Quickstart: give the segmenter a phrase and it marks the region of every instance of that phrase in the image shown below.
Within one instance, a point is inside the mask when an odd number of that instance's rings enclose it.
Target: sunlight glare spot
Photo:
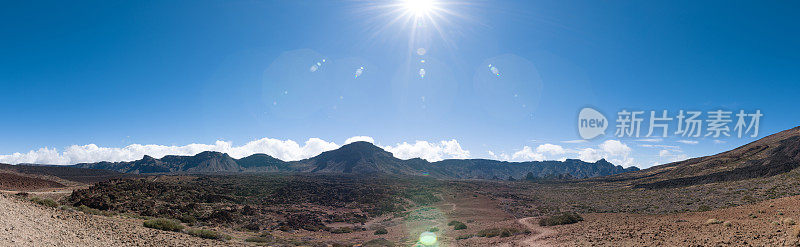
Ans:
[[[363,66],[359,68],[358,68],[355,73],[355,78],[357,78],[364,72],[365,68]]]
[[[499,69],[496,69],[498,68],[490,64],[488,66],[491,73],[494,74],[494,75],[499,77],[500,76]]]
[[[427,52],[425,48],[418,48],[416,51],[417,55],[422,56],[426,54],[426,52]]]
[[[420,78],[424,78],[426,73],[425,69],[423,68],[422,67],[419,71],[419,74]]]
[[[433,9],[435,4],[433,0],[402,0],[402,6],[409,12],[416,16],[422,16],[427,14]]]
[[[437,237],[435,233],[429,232],[426,231],[426,232],[421,233],[419,242],[424,245],[427,246],[431,246],[436,244],[437,242]]]

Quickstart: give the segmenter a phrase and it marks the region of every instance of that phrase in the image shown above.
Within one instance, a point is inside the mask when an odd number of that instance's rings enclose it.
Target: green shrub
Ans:
[[[186,231],[190,235],[206,239],[227,240],[231,239],[231,236],[225,234],[210,230],[200,229],[190,229]]]
[[[184,223],[188,224],[192,224],[197,222],[197,219],[193,216],[184,214],[184,215],[179,216],[178,219],[179,220]]]
[[[439,230],[439,228],[437,227],[432,227],[428,229],[428,232],[438,232]]]
[[[461,235],[457,237],[457,241],[458,240],[468,239],[474,237],[474,235],[472,234],[463,234],[465,235]]]
[[[467,229],[467,225],[462,222],[453,220],[454,221],[449,222],[448,225],[449,226],[453,226],[454,228],[454,230],[460,230]]]
[[[264,243],[275,242],[275,237],[270,234],[265,232],[259,236],[255,237],[251,237],[244,240],[247,242]]]
[[[339,227],[341,228],[336,228],[331,230],[330,232],[336,234],[350,233],[353,232],[353,229],[349,227]]]
[[[381,228],[377,229],[374,233],[374,235],[379,235],[388,234],[388,230],[384,228]]]
[[[79,211],[89,214],[99,215],[106,216],[110,216],[114,215],[114,213],[106,211],[104,211],[88,207],[85,205],[81,205],[76,209]]]
[[[567,212],[560,215],[551,216],[540,219],[539,224],[541,226],[551,226],[558,225],[571,224],[583,221],[582,217],[575,213],[571,213]]]
[[[491,229],[486,229],[479,231],[476,235],[476,236],[483,237],[496,237],[498,236],[503,237],[507,237],[521,233],[526,232],[519,229],[513,228],[489,228]]]
[[[152,228],[167,231],[171,231],[178,232],[184,229],[184,227],[179,221],[168,219],[160,218],[156,218],[158,219],[154,219],[148,220],[143,223],[144,227]]]
[[[31,201],[37,204],[49,207],[54,207],[54,208],[59,206],[59,204],[53,200],[48,198],[42,198],[35,197],[31,198]]]

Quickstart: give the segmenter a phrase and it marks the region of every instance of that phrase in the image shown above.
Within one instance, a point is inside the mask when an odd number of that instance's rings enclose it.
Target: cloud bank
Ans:
[[[8,155],[0,155],[0,163],[18,164],[23,163],[66,165],[104,161],[116,162],[121,161],[131,161],[140,159],[145,155],[160,158],[167,155],[182,155],[189,156],[205,151],[216,151],[226,153],[235,158],[240,158],[259,153],[263,153],[285,161],[293,161],[313,157],[323,152],[340,148],[338,144],[317,138],[310,138],[301,144],[292,140],[282,140],[270,138],[264,138],[252,141],[240,146],[235,146],[232,142],[222,141],[217,141],[213,144],[190,144],[182,146],[148,145],[134,144],[119,148],[113,147],[101,147],[94,144],[69,146],[61,152],[55,148],[46,147],[24,153],[16,153]],[[436,142],[418,141],[411,143],[405,142],[382,147],[400,159],[422,158],[432,162],[452,158],[470,158],[470,152],[462,148],[456,139],[447,141]],[[375,142],[373,138],[368,136],[354,136],[346,140],[343,145],[358,141]]]
[[[313,157],[323,152],[340,148],[339,144],[318,138],[311,138],[301,143],[291,140],[282,140],[270,138],[262,138],[237,146],[227,141],[217,141],[212,144],[199,144],[195,143],[181,146],[151,145],[134,144],[123,147],[101,147],[94,144],[69,146],[62,151],[55,148],[46,147],[24,153],[17,153],[6,155],[0,155],[0,163],[18,164],[24,163],[64,165],[105,161],[117,162],[138,160],[147,155],[158,158],[168,155],[182,155],[189,156],[205,151],[216,151],[226,153],[236,159],[259,153],[263,153],[285,161],[293,161]],[[617,140],[607,140],[597,145],[579,148],[566,148],[559,145],[547,143],[536,146],[524,146],[519,150],[508,154],[503,152],[498,154],[487,150],[489,158],[508,161],[525,161],[564,160],[568,158],[575,158],[589,162],[594,162],[603,158],[615,164],[627,167],[637,164],[631,156],[632,149],[627,145]],[[472,153],[462,147],[456,139],[433,142],[419,140],[412,142],[403,142],[392,145],[377,145],[401,159],[421,158],[432,162],[448,159],[463,159],[472,158]],[[659,157],[670,161],[685,158],[684,154],[669,151],[659,153]],[[345,140],[342,145],[358,141],[364,141],[376,144],[374,138],[367,136],[355,136]]]
[[[548,143],[539,145],[534,148],[529,146],[525,146],[520,150],[515,152],[510,155],[503,153],[497,154],[491,151],[488,152],[489,156],[494,159],[513,161],[531,161],[558,160],[562,161],[568,158],[575,158],[589,162],[594,162],[604,158],[616,165],[621,165],[628,168],[637,164],[631,156],[632,149],[627,145],[617,140],[607,140],[594,147],[588,147],[573,149],[564,148],[563,146]]]

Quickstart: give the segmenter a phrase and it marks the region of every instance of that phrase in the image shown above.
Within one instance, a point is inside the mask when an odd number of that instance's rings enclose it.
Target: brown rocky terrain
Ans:
[[[735,149],[711,156],[700,157],[653,167],[644,170],[620,174],[604,178],[598,178],[597,181],[623,181],[639,188],[654,188],[677,187],[719,182],[768,177],[788,172],[800,166],[800,126],[776,133]]]
[[[34,190],[44,188],[57,188],[66,187],[63,184],[53,181],[30,176],[26,176],[21,174],[5,171],[0,171],[0,190]]]
[[[800,195],[765,201],[754,204],[703,212],[656,215],[619,213],[591,214],[584,215],[585,221],[574,224],[551,227],[556,233],[543,238],[539,243],[558,246],[800,246],[797,234],[798,227],[795,222],[800,218]]]
[[[197,238],[181,233],[162,231],[143,227],[141,220],[127,218],[98,216],[37,205],[16,196],[0,193],[0,246],[229,246],[237,245],[232,243]]]

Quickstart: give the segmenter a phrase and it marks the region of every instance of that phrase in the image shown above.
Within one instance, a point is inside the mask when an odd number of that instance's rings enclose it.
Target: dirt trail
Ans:
[[[531,231],[532,235],[526,238],[518,243],[522,246],[549,246],[546,240],[549,236],[554,236],[558,233],[555,230],[539,226],[535,221],[537,217],[528,217],[517,220],[517,222],[525,226]]]

